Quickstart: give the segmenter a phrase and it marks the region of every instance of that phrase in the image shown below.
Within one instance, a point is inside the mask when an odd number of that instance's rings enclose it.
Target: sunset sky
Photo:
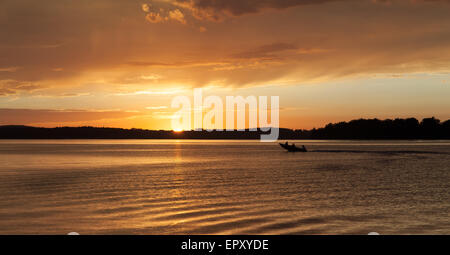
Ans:
[[[171,99],[178,95],[192,95],[192,88],[204,88],[205,95],[280,96],[280,127],[305,128],[319,127],[330,122],[345,121],[357,118],[434,117],[442,119],[450,119],[450,0],[208,0],[44,0],[1,0],[0,5],[0,125],[19,124],[50,127],[87,125],[132,128],[170,129],[172,116]]]

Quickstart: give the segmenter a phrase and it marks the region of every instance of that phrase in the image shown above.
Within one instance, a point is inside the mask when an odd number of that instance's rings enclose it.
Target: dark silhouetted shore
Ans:
[[[374,119],[360,119],[347,122],[331,123],[322,128],[307,130],[296,130],[280,128],[279,140],[294,139],[450,139],[450,120],[443,122],[433,117],[424,119],[419,122],[416,118],[398,119],[388,119],[384,120]],[[248,130],[244,131],[189,131],[177,132],[162,130],[128,129],[116,128],[88,127],[65,127],[47,128],[12,125],[7,126],[0,126],[0,139],[260,139],[260,135],[265,133],[261,131],[248,132]]]

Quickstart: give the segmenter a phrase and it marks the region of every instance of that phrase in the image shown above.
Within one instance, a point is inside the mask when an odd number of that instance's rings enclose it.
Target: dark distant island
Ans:
[[[450,139],[450,120],[442,122],[439,119],[433,118],[425,118],[419,122],[416,118],[398,119],[388,119],[384,120],[374,119],[358,119],[347,122],[331,123],[322,128],[307,130],[297,130],[280,128],[279,137],[280,140],[307,139]],[[243,131],[188,131],[178,132],[162,130],[129,129],[115,128],[93,127],[64,127],[46,128],[16,125],[9,125],[7,126],[0,126],[0,139],[260,139],[260,135],[265,133],[259,130],[251,132],[247,130]]]

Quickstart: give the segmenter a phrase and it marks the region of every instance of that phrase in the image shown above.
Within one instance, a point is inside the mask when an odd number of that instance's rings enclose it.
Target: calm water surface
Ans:
[[[374,231],[383,234],[450,234],[450,141],[298,141],[297,144],[305,144],[312,152],[304,153],[286,153],[275,143],[261,143],[257,141],[127,140],[1,140],[0,145],[0,234],[64,234],[74,231],[84,234],[366,234]]]

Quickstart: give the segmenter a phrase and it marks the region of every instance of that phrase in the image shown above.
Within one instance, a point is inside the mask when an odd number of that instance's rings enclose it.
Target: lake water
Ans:
[[[261,143],[257,141],[152,140],[1,140],[0,145],[0,234],[64,234],[75,231],[81,234],[366,234],[373,231],[382,234],[450,234],[450,141],[297,141],[296,144],[305,144],[310,153],[287,153],[275,143]]]

